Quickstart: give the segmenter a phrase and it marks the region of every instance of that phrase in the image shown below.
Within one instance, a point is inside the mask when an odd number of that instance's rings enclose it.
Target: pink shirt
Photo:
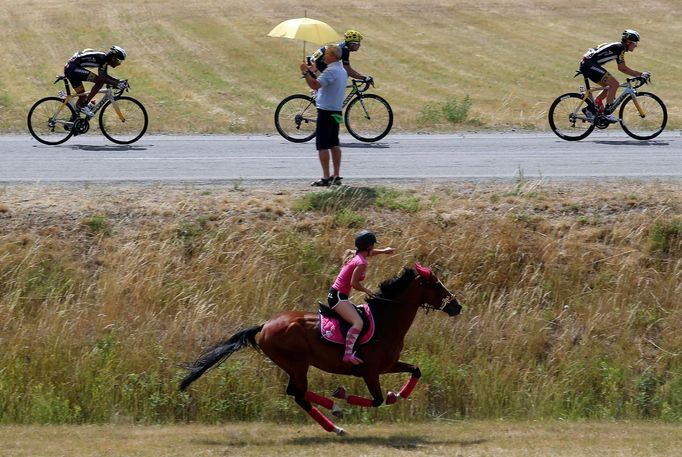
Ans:
[[[342,293],[349,296],[352,288],[351,281],[354,270],[360,265],[369,265],[367,260],[362,254],[356,254],[350,261],[343,266],[332,287]],[[362,274],[359,280],[362,281],[365,279],[365,274]]]

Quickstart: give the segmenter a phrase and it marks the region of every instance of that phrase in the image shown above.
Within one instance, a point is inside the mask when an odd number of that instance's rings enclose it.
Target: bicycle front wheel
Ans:
[[[383,138],[390,132],[393,122],[393,115],[392,110],[388,102],[380,96],[372,94],[366,94],[355,98],[350,102],[345,112],[344,117],[346,128],[351,135],[357,139],[364,142],[375,142]]]
[[[280,102],[275,111],[274,120],[276,128],[280,135],[289,141],[297,143],[302,143],[310,140],[315,137],[316,133],[317,110],[313,98],[309,96],[300,94],[296,94],[287,97]]]
[[[626,100],[621,106],[619,113],[623,130],[631,137],[640,140],[648,140],[654,138],[660,134],[666,126],[667,120],[667,111],[666,107],[659,97],[651,93],[645,92],[641,92],[636,95],[636,101],[631,97]],[[636,105],[637,103],[641,109],[641,114]]]
[[[550,127],[555,134],[561,138],[568,141],[577,141],[585,138],[594,130],[595,126],[593,121],[588,119],[582,110],[588,106],[583,100],[583,96],[578,93],[568,93],[558,97],[552,104],[548,113],[548,119]]]
[[[113,101],[105,104],[100,113],[99,120],[100,128],[104,136],[111,141],[118,144],[130,144],[140,139],[144,134],[148,126],[148,115],[143,105],[137,100],[131,97],[121,96]]]
[[[58,145],[68,140],[74,134],[73,125],[77,118],[76,112],[69,104],[65,104],[63,99],[56,97],[46,97],[36,102],[29,111],[27,118],[27,125],[30,133],[36,140],[44,144],[51,145]]]

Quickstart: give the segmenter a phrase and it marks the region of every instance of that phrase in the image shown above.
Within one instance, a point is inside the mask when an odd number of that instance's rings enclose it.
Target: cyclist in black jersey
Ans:
[[[351,67],[349,59],[350,59],[350,52],[355,52],[359,50],[363,36],[360,32],[353,30],[347,30],[344,35],[344,41],[338,44],[342,52],[341,62],[349,77],[360,80],[367,81],[372,80],[371,76],[365,76]],[[314,69],[321,73],[326,67],[324,60],[325,47],[321,47],[308,58],[309,63],[314,65]]]
[[[77,94],[81,94],[85,93],[83,82],[92,82],[94,85],[89,94],[85,97],[79,97],[77,103],[77,108],[87,116],[92,118],[93,114],[87,105],[90,101],[101,88],[105,84],[109,84],[119,89],[124,89],[128,86],[126,81],[117,79],[108,75],[107,70],[109,66],[115,68],[121,64],[125,59],[127,55],[124,49],[114,44],[107,53],[90,49],[76,52],[66,64],[64,68],[64,73]],[[97,68],[97,75],[90,71],[91,68]]]
[[[640,40],[640,35],[636,30],[627,29],[622,33],[621,42],[605,43],[590,49],[584,54],[580,64],[580,71],[592,81],[602,86],[609,86],[608,91],[602,91],[595,99],[597,106],[602,108],[604,97],[607,102],[603,109],[606,119],[611,122],[618,122],[618,118],[612,114],[612,106],[619,84],[618,80],[601,65],[616,59],[618,70],[630,76],[639,76],[649,79],[650,72],[640,72],[632,69],[627,66],[624,58],[625,52],[633,52]]]

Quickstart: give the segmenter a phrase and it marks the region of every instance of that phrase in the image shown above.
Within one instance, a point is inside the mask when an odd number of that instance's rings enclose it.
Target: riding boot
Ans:
[[[357,357],[353,350],[354,345],[360,333],[358,329],[351,327],[347,333],[345,345],[345,352],[343,358],[343,362],[349,362],[355,365],[363,363],[361,359]]]

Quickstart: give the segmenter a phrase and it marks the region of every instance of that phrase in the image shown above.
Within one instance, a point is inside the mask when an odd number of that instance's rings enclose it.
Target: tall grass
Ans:
[[[0,25],[5,38],[0,66],[0,132],[26,132],[26,114],[35,101],[60,89],[51,83],[74,52],[84,48],[108,49],[114,43],[125,47],[129,58],[111,74],[130,79],[132,95],[144,102],[150,116],[149,132],[212,133],[275,132],[272,118],[275,107],[287,95],[309,91],[300,78],[298,66],[303,54],[303,42],[267,37],[267,33],[281,21],[306,15],[327,22],[340,32],[353,27],[366,35],[360,50],[351,56],[352,67],[375,78],[377,92],[391,103],[395,116],[394,131],[524,128],[548,129],[546,118],[549,105],[560,93],[575,92],[582,81],[572,78],[582,53],[601,42],[618,39],[624,27],[636,28],[643,36],[636,52],[627,54],[627,64],[634,69],[651,71],[655,85],[651,89],[667,103],[670,129],[680,128],[680,47],[669,37],[682,36],[679,0],[627,4],[626,13],[589,17],[595,3],[585,0],[566,2],[539,0],[426,1],[382,0],[353,5],[326,0],[307,5],[290,0],[206,0],[194,3],[188,15],[186,2],[180,0],[144,1],[123,0],[105,9],[80,9],[74,22],[73,4],[66,0],[5,0]],[[458,121],[463,111],[446,106],[453,99],[461,101],[468,97],[467,122]],[[426,118],[419,112],[426,107],[435,107],[436,119]],[[623,78],[612,62],[606,68]],[[308,43],[308,54],[315,47]]]
[[[177,364],[192,360],[203,348],[247,326],[261,323],[279,310],[313,310],[336,273],[344,250],[350,247],[358,218],[377,231],[381,244],[397,247],[398,256],[372,259],[368,281],[373,287],[416,260],[434,267],[448,288],[457,292],[466,309],[454,320],[439,312],[420,313],[406,341],[403,359],[419,365],[424,375],[410,402],[377,410],[349,409],[349,420],[410,420],[427,418],[618,419],[652,418],[670,421],[682,420],[682,319],[682,246],[676,224],[680,216],[679,184],[632,185],[614,193],[594,185],[569,188],[538,183],[531,192],[517,192],[518,185],[485,188],[463,185],[420,190],[366,188],[350,196],[340,191],[271,195],[249,191],[175,189],[161,210],[152,192],[134,189],[130,198],[113,202],[93,189],[61,191],[66,203],[56,214],[42,214],[46,205],[27,202],[20,189],[5,192],[9,216],[0,220],[0,423],[73,423],[124,420],[148,423],[239,420],[307,420],[284,391],[287,376],[256,351],[243,351],[198,381],[187,394],[178,392],[176,384],[184,372]],[[326,394],[342,383],[356,393],[367,395],[361,379],[337,377],[310,370],[311,388]],[[404,375],[387,375],[382,379],[385,391],[403,385]],[[82,223],[83,207],[98,215],[96,225]],[[392,201],[417,201],[407,206],[383,204],[377,196],[388,194]],[[354,217],[338,219],[343,210]],[[589,215],[595,223],[580,222]]]

